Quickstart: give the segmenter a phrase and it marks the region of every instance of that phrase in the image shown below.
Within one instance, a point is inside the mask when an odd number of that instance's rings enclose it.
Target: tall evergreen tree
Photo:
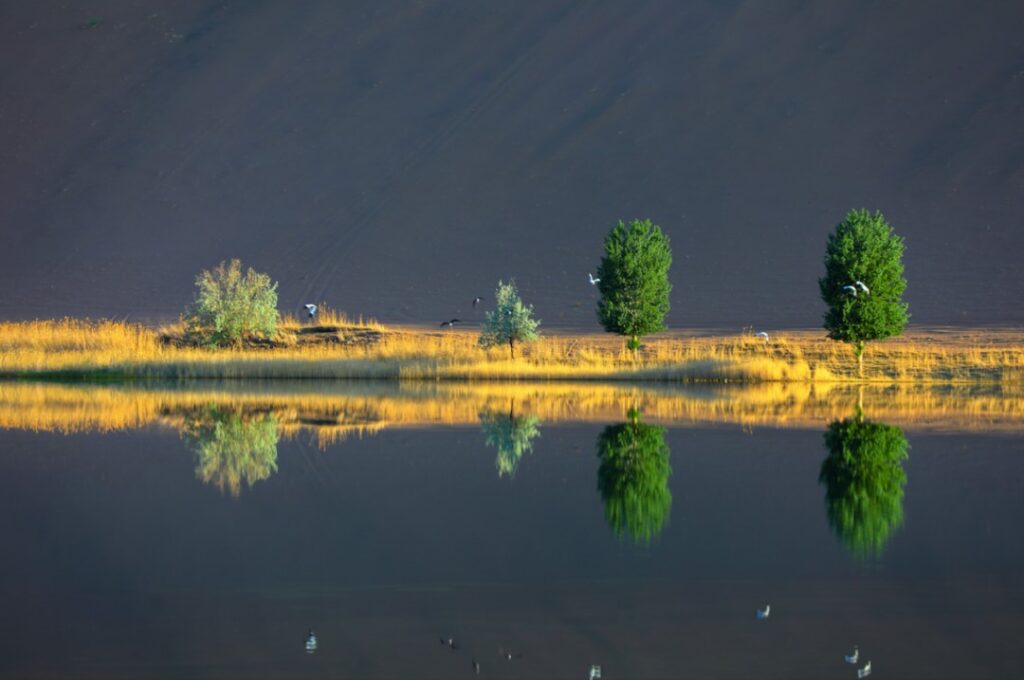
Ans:
[[[902,464],[907,457],[908,443],[901,428],[864,419],[858,409],[857,417],[831,423],[824,437],[828,454],[821,467],[818,481],[826,486],[826,510],[828,521],[844,545],[858,558],[875,557],[881,554],[890,536],[903,522],[903,498],[907,477]]]
[[[863,375],[863,354],[866,342],[901,334],[909,318],[908,305],[901,300],[906,287],[903,263],[904,242],[892,229],[880,212],[871,213],[862,209],[850,211],[828,238],[825,257],[825,276],[819,279],[820,294],[828,307],[824,317],[824,326],[830,338],[851,344],[858,362],[858,374]]]
[[[629,336],[629,349],[638,350],[642,336],[665,329],[664,319],[670,307],[669,298],[671,287],[668,278],[672,257],[669,240],[659,227],[648,220],[634,220],[627,224],[621,221],[611,229],[604,242],[605,253],[598,268],[598,287],[601,294],[597,311],[600,322],[606,331]]]

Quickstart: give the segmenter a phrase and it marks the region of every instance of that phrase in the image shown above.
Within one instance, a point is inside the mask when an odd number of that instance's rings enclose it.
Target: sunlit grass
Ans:
[[[338,384],[276,381],[267,384],[203,382],[178,388],[23,382],[0,382],[0,428],[64,432],[125,430],[151,426],[169,427],[180,432],[214,408],[252,419],[273,415],[278,433],[287,438],[308,431],[323,445],[352,436],[371,434],[386,429],[436,426],[480,426],[482,414],[534,416],[544,425],[562,422],[619,422],[634,408],[649,422],[675,425],[728,424],[746,427],[793,427],[823,429],[830,421],[853,416],[859,408],[867,417],[890,424],[933,430],[965,430],[991,432],[1019,432],[1024,430],[1024,391],[1019,386],[857,385],[845,383],[763,383],[732,387],[706,386],[631,385],[623,383],[533,383],[523,382],[365,383]]]
[[[856,363],[848,347],[811,332],[776,333],[770,343],[745,335],[709,337],[656,337],[647,339],[638,356],[627,350],[621,338],[607,335],[551,335],[523,348],[514,361],[503,347],[481,350],[471,330],[443,331],[384,326],[373,321],[352,320],[328,309],[314,327],[294,318],[285,318],[277,341],[270,347],[247,347],[211,350],[176,342],[181,330],[173,325],[154,330],[140,325],[106,321],[63,320],[0,324],[0,375],[98,379],[309,379],[490,380],[601,380],[711,382],[794,382],[821,383],[856,380]],[[865,355],[864,382],[961,382],[1018,383],[1024,380],[1024,339],[1018,335],[994,344],[981,335],[918,334],[871,344]]]

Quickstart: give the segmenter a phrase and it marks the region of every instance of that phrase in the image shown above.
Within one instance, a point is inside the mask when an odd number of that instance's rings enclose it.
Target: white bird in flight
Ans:
[[[868,677],[872,673],[871,661],[868,661],[866,665],[862,668],[857,670],[857,677],[860,679]]]
[[[317,312],[317,305],[313,304],[305,304],[304,306],[308,313],[310,319],[314,318]]]
[[[766,606],[762,609],[758,609],[756,613],[757,619],[762,620],[769,618],[770,614],[770,604],[766,604]]]
[[[766,332],[757,332],[756,337],[764,339],[766,343],[769,342],[769,334]]]
[[[859,657],[859,648],[855,645],[853,653],[849,655],[844,655],[844,660],[849,664],[854,664],[858,663]]]
[[[589,282],[591,285],[595,285],[602,279],[598,278],[595,278],[592,273],[588,273]]]
[[[857,296],[857,288],[856,288],[852,285],[845,285],[847,286],[843,286],[843,290],[851,294],[855,297]]]
[[[858,280],[856,280],[854,285],[855,285],[862,291],[866,294],[870,292],[868,287],[862,281]]]

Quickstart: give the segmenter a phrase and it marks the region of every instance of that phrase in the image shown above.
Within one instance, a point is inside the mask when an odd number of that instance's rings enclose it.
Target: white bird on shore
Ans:
[[[317,312],[317,305],[313,304],[305,304],[304,306],[308,313],[309,319],[313,319]]]
[[[591,285],[595,285],[602,279],[598,278],[595,278],[592,273],[588,273],[589,282]]]
[[[871,661],[868,661],[866,665],[862,668],[857,670],[857,677],[860,679],[868,677],[872,671]]]
[[[855,645],[853,653],[849,655],[845,655],[844,658],[845,662],[849,664],[854,664],[858,663],[859,657],[859,648]]]
[[[866,294],[870,292],[868,287],[862,281],[858,280],[856,280],[854,285],[855,285],[862,291]]]
[[[758,609],[756,613],[757,619],[762,620],[769,618],[770,614],[770,604],[766,604],[766,606],[762,609]]]
[[[766,343],[769,342],[769,334],[766,332],[757,332],[756,337],[761,338],[763,338]]]
[[[852,285],[847,285],[845,286],[841,289],[851,294],[855,297],[857,296],[857,288],[856,288]]]
[[[310,628],[307,639],[305,643],[305,649],[308,654],[314,653],[317,649],[317,639],[313,630]]]

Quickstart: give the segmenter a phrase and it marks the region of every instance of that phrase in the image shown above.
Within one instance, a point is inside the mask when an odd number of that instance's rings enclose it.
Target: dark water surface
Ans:
[[[715,427],[668,429],[670,510],[640,519],[627,498],[621,537],[605,506],[616,503],[599,449],[607,452],[622,432],[597,424],[544,425],[512,473],[501,474],[482,431],[468,427],[392,430],[319,449],[303,434],[277,442],[277,469],[234,495],[200,479],[195,442],[158,426],[126,433],[69,435],[0,431],[0,530],[6,550],[0,568],[0,675],[7,677],[194,677],[471,678],[471,659],[480,661],[482,678],[585,678],[591,664],[601,664],[605,678],[749,677],[852,678],[857,674],[842,658],[856,643],[877,677],[1000,678],[1016,676],[1024,659],[1018,636],[1024,625],[1024,547],[1018,524],[1024,513],[1024,462],[1020,437],[906,432],[911,455],[887,470],[903,470],[907,481],[892,488],[903,518],[872,534],[882,539],[876,552],[830,526],[820,474],[826,454],[821,431]],[[665,510],[664,477],[655,473],[648,513]],[[309,627],[319,635],[319,651],[307,656],[302,645]],[[769,602],[771,617],[757,621],[754,611]],[[456,652],[439,643],[448,635],[460,642]],[[499,647],[523,656],[503,659]]]

